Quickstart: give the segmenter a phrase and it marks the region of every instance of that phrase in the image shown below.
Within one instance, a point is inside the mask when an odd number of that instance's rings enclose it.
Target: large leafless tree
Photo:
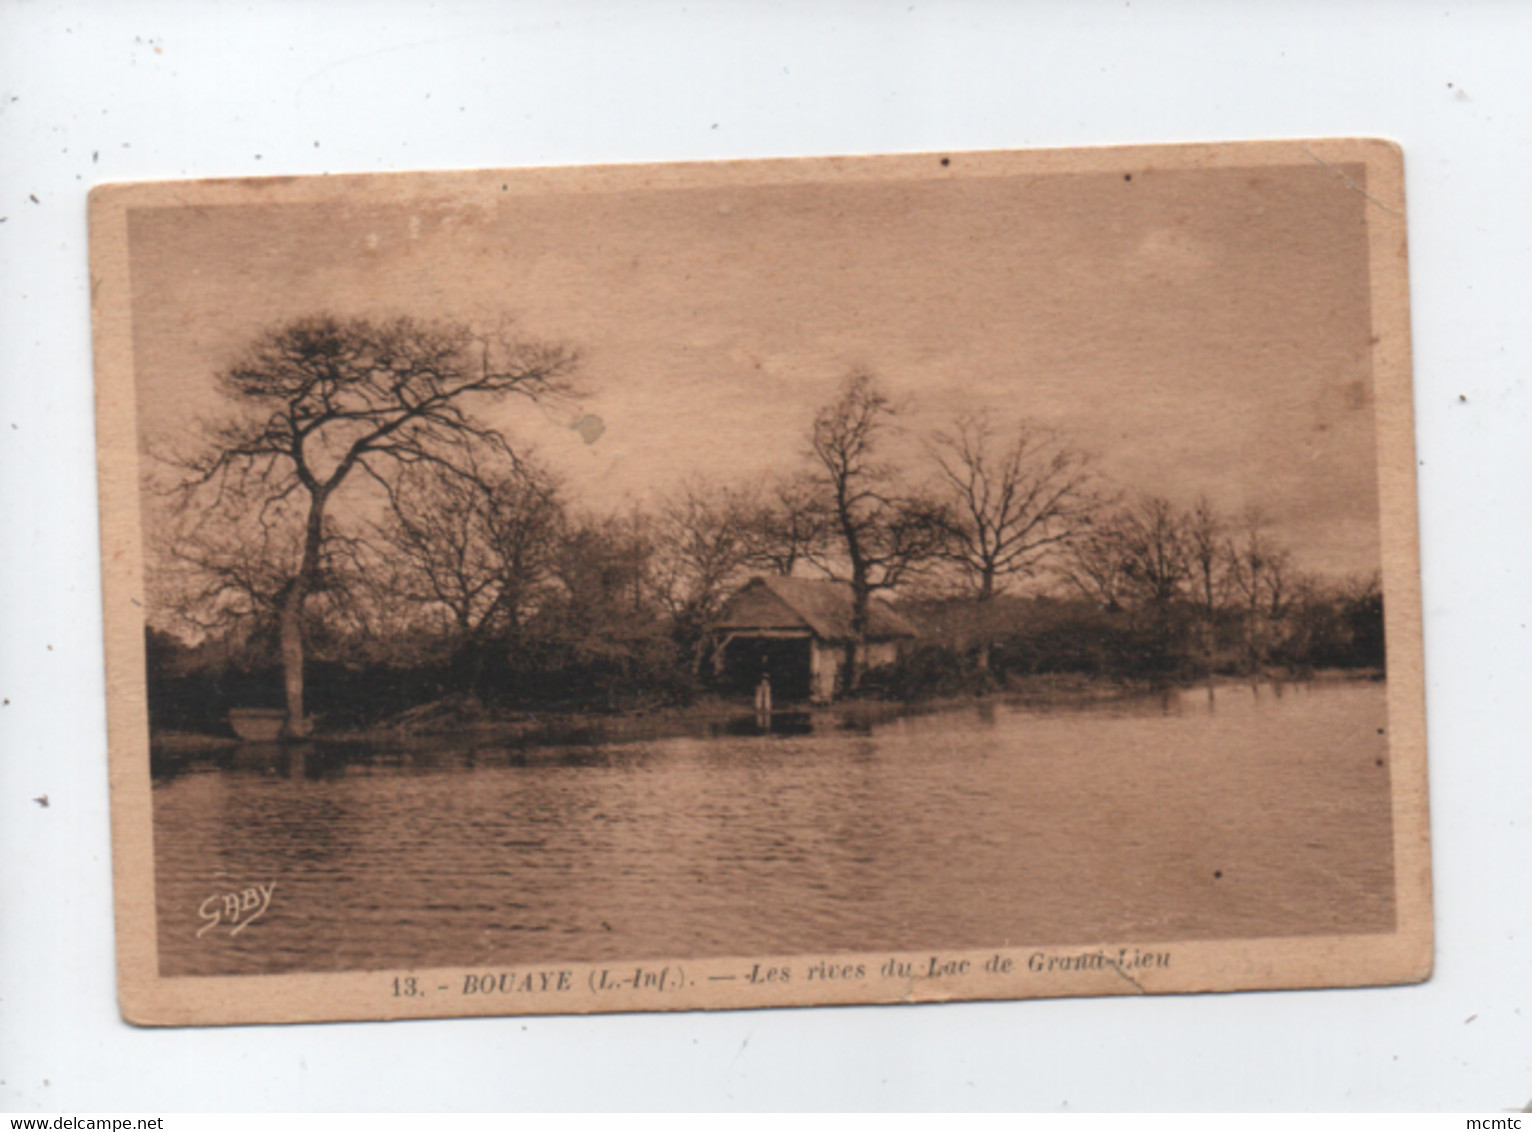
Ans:
[[[1159,497],[1143,497],[1104,517],[1073,542],[1060,565],[1060,572],[1082,593],[1110,610],[1141,605],[1164,607],[1182,596],[1192,572],[1185,518],[1171,502]]]
[[[1161,497],[1145,497],[1126,510],[1119,527],[1125,542],[1125,558],[1124,569],[1129,586],[1148,604],[1162,607],[1182,596],[1191,571],[1183,516],[1171,502]]]
[[[517,646],[522,625],[546,587],[560,538],[561,503],[555,478],[524,456],[520,461],[465,477],[431,465],[407,468],[391,487],[391,506],[385,518],[373,527],[379,560],[375,568],[390,598],[438,618],[454,651],[477,651],[492,637]]]
[[[849,582],[852,594],[851,641],[847,667],[850,687],[858,686],[864,668],[871,596],[877,591],[893,589],[931,562],[942,546],[945,529],[939,505],[902,490],[894,469],[882,460],[880,448],[895,414],[894,406],[873,375],[865,369],[855,369],[846,378],[836,399],[817,412],[810,434],[814,461],[813,478],[820,491],[834,536],[834,552],[817,560],[822,570]]]
[[[199,449],[180,458],[180,503],[190,509],[221,506],[230,493],[249,501],[262,521],[283,511],[294,514],[300,533],[292,546],[277,609],[289,734],[302,734],[308,726],[304,711],[304,664],[308,606],[324,571],[332,507],[343,490],[360,478],[388,489],[403,468],[433,467],[450,476],[472,478],[484,452],[516,460],[504,436],[478,414],[490,403],[512,396],[538,401],[566,391],[577,359],[568,348],[517,338],[506,332],[485,335],[459,324],[317,316],[299,319],[259,335],[241,358],[218,375],[217,386],[229,405],[226,417],[206,427]]]
[[[1129,554],[1129,530],[1125,515],[1117,513],[1100,520],[1069,545],[1055,567],[1056,572],[1085,598],[1110,611],[1121,610],[1130,597]]]
[[[942,556],[957,569],[966,590],[982,608],[1017,579],[1034,576],[1089,531],[1099,506],[1091,491],[1093,480],[1086,455],[1066,445],[1051,431],[1025,423],[1003,431],[987,413],[959,417],[950,428],[932,434],[928,447],[937,468],[945,498],[945,540]],[[989,671],[994,633],[981,627],[978,633],[979,666]]]
[[[1091,493],[1092,479],[1086,455],[1065,445],[1051,431],[1024,423],[1009,431],[1000,429],[988,414],[960,417],[951,428],[933,433],[929,448],[939,470],[948,505],[945,514],[948,539],[943,555],[959,569],[972,595],[982,603],[1005,591],[1011,580],[1031,576],[1089,528],[1098,505]]]

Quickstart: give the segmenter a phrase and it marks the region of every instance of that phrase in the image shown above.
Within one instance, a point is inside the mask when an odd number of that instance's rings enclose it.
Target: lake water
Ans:
[[[246,747],[215,760],[190,760],[155,776],[154,803],[161,966],[164,975],[336,970],[850,951],[894,951],[1391,931],[1394,912],[1385,686],[1378,682],[1224,685],[1086,706],[1040,709],[992,701],[846,731],[834,712],[816,713],[808,733],[744,734],[525,748],[438,742],[374,749]]]

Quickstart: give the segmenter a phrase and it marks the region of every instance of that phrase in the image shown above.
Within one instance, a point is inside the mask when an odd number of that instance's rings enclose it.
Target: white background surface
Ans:
[[[1532,170],[1532,7],[1509,4],[957,3],[594,4],[508,3],[28,3],[0,2],[0,664],[0,956],[0,1111],[367,1109],[894,1107],[1057,1109],[1507,1109],[1532,1100],[1532,887],[1529,883],[1527,713],[1532,701],[1528,395]],[[107,180],[1322,136],[1381,134],[1404,144],[1409,195],[1438,941],[1437,976],[1420,988],[898,1008],[154,1031],[124,1025],[115,1010],[85,218],[87,188]]]

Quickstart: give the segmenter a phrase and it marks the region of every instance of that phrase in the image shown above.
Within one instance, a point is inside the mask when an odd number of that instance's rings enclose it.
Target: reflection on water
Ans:
[[[507,745],[440,739],[390,745],[249,744],[209,757],[157,760],[154,795],[161,966],[165,974],[367,969],[538,961],[945,948],[1383,931],[1393,927],[1391,831],[1383,684],[1223,685],[1061,709],[986,700],[961,709],[876,721],[839,712],[787,713],[695,727],[694,733],[611,742],[600,733]],[[244,926],[213,913],[274,881],[269,907]]]

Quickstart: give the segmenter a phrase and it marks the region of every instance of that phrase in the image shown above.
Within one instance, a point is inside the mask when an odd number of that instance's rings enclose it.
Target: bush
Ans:
[[[1191,618],[1178,608],[1134,613],[1105,610],[1084,602],[1035,603],[1032,624],[997,641],[992,649],[991,668],[998,675],[1074,674],[1115,677],[1165,677],[1183,670],[1191,662]]]
[[[697,694],[697,682],[682,653],[666,638],[656,637],[591,647],[589,642],[546,640],[529,642],[516,652],[503,651],[485,668],[484,682],[497,690],[489,699],[517,709],[538,708],[613,711],[640,706],[689,704]]]
[[[895,663],[866,671],[858,694],[869,696],[910,701],[938,697],[982,692],[992,687],[992,682],[971,659],[943,646],[926,644],[917,646],[902,654]]]

